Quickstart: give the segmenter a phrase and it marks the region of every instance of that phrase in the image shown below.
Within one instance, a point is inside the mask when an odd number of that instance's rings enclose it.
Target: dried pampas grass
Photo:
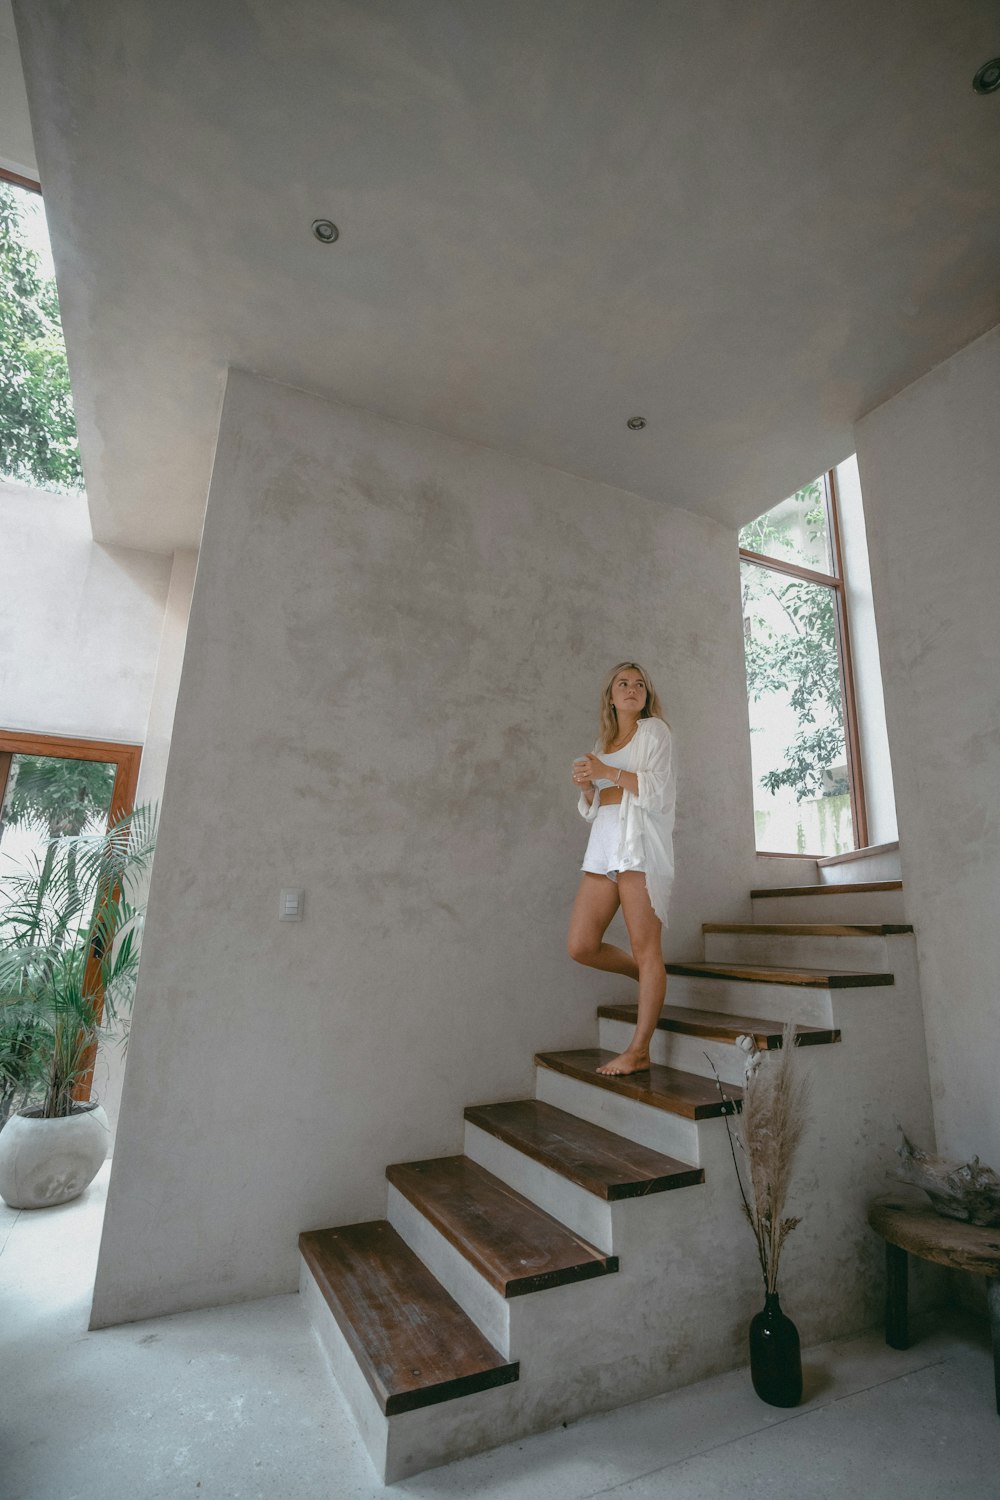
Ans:
[[[799,1061],[794,1023],[788,1023],[783,1030],[781,1049],[761,1053],[750,1036],[737,1039],[747,1055],[746,1078],[741,1112],[737,1115],[731,1100],[725,1115],[744,1211],[755,1237],[766,1294],[776,1292],[780,1254],[786,1239],[801,1219],[784,1215],[795,1158],[807,1122],[807,1092]],[[723,1098],[727,1098],[715,1073]]]

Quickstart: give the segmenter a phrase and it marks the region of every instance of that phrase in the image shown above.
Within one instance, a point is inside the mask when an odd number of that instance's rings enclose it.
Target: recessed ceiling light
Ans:
[[[331,244],[337,241],[339,237],[339,229],[333,222],[327,219],[318,219],[312,222],[312,231],[317,240],[325,244]]]
[[[633,431],[639,431],[645,428],[647,424],[646,418],[640,416],[633,416],[627,420],[627,427]]]
[[[991,93],[1000,88],[1000,56],[984,64],[977,72],[973,81],[974,90],[981,94]]]

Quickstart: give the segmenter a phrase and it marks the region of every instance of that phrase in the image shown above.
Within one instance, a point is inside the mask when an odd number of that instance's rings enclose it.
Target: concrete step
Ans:
[[[824,883],[865,883],[874,881],[897,880],[901,878],[900,854],[898,841],[851,851],[841,855],[819,858],[816,862],[819,880]]]
[[[519,1364],[502,1357],[385,1220],[305,1233],[300,1238],[300,1290],[305,1308],[339,1386],[380,1476],[390,1482],[442,1462],[462,1449],[461,1423],[481,1425],[485,1419],[503,1424],[508,1409],[500,1389],[518,1380]],[[452,1408],[471,1402],[456,1430]]]
[[[465,1112],[465,1155],[594,1244],[609,1251],[614,1247],[614,1205],[704,1183],[704,1171],[648,1148],[533,1098],[514,1102],[468,1108]]]
[[[759,1050],[771,1050],[781,1045],[784,1024],[750,1015],[730,1015],[691,1008],[664,1006],[650,1049],[652,1060],[658,1063],[714,1079],[717,1074],[729,1091],[742,1084],[745,1066],[745,1053],[735,1045],[740,1035],[752,1035]],[[633,1033],[637,1010],[635,1005],[609,1005],[598,1008],[600,1047],[617,1052],[623,1051]],[[812,1046],[833,1044],[840,1041],[840,1033],[836,1028],[800,1026],[798,1030],[799,1045]]]
[[[759,888],[751,892],[753,920],[755,924],[792,923],[906,923],[902,884],[899,880],[871,882],[842,882],[813,885]]]
[[[797,967],[827,967],[842,970],[892,971],[893,953],[898,951],[898,938],[909,939],[913,929],[905,924],[871,924],[773,923],[733,924],[707,923],[703,926],[706,962],[742,963]]]

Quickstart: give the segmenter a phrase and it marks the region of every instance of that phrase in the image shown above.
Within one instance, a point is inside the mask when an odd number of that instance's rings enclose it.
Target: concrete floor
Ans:
[[[83,1198],[61,1208],[17,1214],[0,1204],[0,1497],[4,1500],[204,1500],[366,1500],[385,1495],[407,1500],[569,1500],[612,1494],[622,1500],[739,1500],[856,1496],[927,1500],[1000,1498],[1000,1419],[994,1411],[992,1366],[986,1329],[961,1313],[915,1322],[920,1342],[906,1353],[887,1350],[878,1331],[806,1352],[807,1402],[790,1413],[760,1404],[744,1370],[419,1476],[387,1490],[377,1482],[294,1295],[91,1333],[86,1328],[108,1174],[107,1166]]]

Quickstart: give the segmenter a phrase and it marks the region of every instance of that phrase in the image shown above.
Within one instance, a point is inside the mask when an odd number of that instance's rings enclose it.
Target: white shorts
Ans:
[[[615,881],[621,869],[644,869],[640,862],[622,862],[620,855],[619,829],[620,825],[620,807],[616,805],[599,807],[597,814],[591,826],[590,836],[581,868],[583,872],[604,875]]]

